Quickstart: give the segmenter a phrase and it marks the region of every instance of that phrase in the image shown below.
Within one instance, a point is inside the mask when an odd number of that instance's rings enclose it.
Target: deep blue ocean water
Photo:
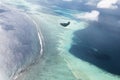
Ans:
[[[114,26],[102,23],[95,22],[88,27],[82,30],[79,30],[75,32],[74,33],[73,41],[75,44],[71,46],[70,50],[69,50],[73,55],[90,63],[95,65],[100,68],[111,73],[115,74],[120,75],[120,63],[119,65],[120,57],[120,36],[119,38],[120,31],[120,27],[116,27],[119,25],[116,26],[115,24]]]

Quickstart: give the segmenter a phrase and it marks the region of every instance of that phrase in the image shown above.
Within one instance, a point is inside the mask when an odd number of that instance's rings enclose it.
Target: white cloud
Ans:
[[[101,0],[97,5],[98,8],[106,8],[115,9],[119,7],[116,5],[115,4],[119,1],[117,0]]]
[[[62,0],[64,1],[71,2],[73,0]]]
[[[83,19],[93,21],[98,21],[99,13],[100,15],[99,11],[95,10],[90,11],[92,12],[87,12],[83,14],[76,14],[75,17],[79,19]]]
[[[98,2],[98,0],[90,0],[88,1],[84,4],[91,6],[96,6]]]

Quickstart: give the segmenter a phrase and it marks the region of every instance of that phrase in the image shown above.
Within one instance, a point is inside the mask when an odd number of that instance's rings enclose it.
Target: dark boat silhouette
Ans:
[[[71,24],[69,23],[71,22],[66,22],[68,23],[60,23],[61,26],[66,27]]]

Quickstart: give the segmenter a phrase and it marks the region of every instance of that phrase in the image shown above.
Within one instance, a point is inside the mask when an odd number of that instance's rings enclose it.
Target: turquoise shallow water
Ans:
[[[112,74],[101,69],[96,66],[81,59],[76,57],[77,56],[72,55],[69,51],[71,47],[71,45],[75,45],[78,43],[74,42],[73,43],[74,36],[74,32],[79,30],[81,31],[87,29],[90,23],[92,23],[92,22],[87,20],[81,19],[76,18],[75,15],[79,13],[80,15],[84,15],[86,11],[87,10],[77,10],[73,9],[71,10],[69,6],[60,7],[61,5],[58,6],[58,4],[54,3],[55,6],[51,6],[54,4],[49,4],[50,7],[46,7],[42,5],[38,4],[35,4],[35,2],[30,3],[23,0],[21,1],[12,0],[10,1],[8,0],[7,2],[3,2],[6,4],[13,7],[19,11],[21,13],[25,13],[30,20],[32,24],[36,26],[33,26],[36,28],[39,35],[34,38],[34,39],[39,38],[40,42],[42,41],[42,49],[43,47],[42,56],[39,58],[37,58],[37,62],[35,59],[33,59],[33,54],[32,57],[28,57],[28,59],[32,59],[34,60],[35,63],[29,66],[28,66],[13,77],[16,80],[120,80],[119,76],[117,75]],[[65,28],[60,25],[61,22],[66,22],[69,21],[72,23],[67,27]],[[29,53],[28,56],[30,56]]]

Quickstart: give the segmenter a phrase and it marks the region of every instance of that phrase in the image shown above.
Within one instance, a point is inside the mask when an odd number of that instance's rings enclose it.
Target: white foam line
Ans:
[[[40,29],[40,32],[38,28],[39,26],[30,16],[26,14],[26,15],[36,26],[36,28],[38,32],[38,36],[41,48],[40,53],[41,57],[43,55],[44,47],[45,44],[43,35],[42,34]]]
[[[39,32],[38,31],[38,35],[41,47],[40,53],[42,56],[43,52],[43,46],[41,45],[43,45],[42,41],[43,42],[41,38],[41,36]]]
[[[43,54],[44,49],[43,49],[45,44],[43,36],[41,32],[41,31],[38,30],[38,26],[39,27],[37,24],[29,15],[25,14],[36,26],[36,28],[38,32],[38,36],[41,48],[40,52],[40,56],[44,55]],[[23,74],[18,72],[20,71],[16,71],[19,73],[13,75],[13,77],[12,75],[10,80],[17,80],[19,76],[21,76]],[[21,68],[20,72],[22,70]],[[27,69],[29,68],[28,66]]]

